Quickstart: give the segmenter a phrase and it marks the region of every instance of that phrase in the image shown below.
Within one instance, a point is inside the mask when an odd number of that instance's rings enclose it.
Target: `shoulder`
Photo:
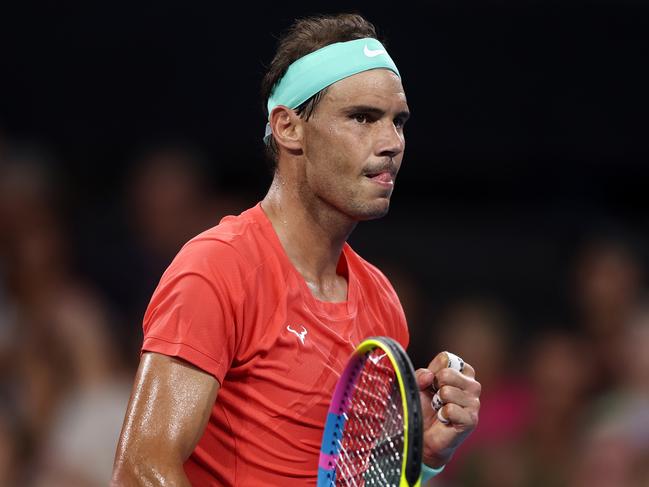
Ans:
[[[247,274],[260,266],[264,259],[263,248],[263,235],[255,219],[250,213],[253,209],[245,211],[239,215],[224,217],[218,225],[212,227],[197,235],[186,243],[177,254],[167,270],[166,274],[178,272],[190,272],[208,276],[221,276],[228,273]]]

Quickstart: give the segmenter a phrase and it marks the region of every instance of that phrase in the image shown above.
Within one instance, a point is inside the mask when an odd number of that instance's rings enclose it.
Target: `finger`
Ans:
[[[452,368],[460,371],[461,372],[463,368],[465,363],[463,359],[457,355],[447,351],[444,351],[437,354],[432,361],[428,364],[428,369],[435,372],[444,368]]]
[[[416,380],[420,390],[424,391],[431,388],[434,379],[434,375],[429,369],[421,368],[415,371]]]
[[[429,370],[436,372],[445,368],[450,368],[462,372],[464,371],[465,363],[463,359],[457,355],[447,351],[444,351],[437,355],[429,365]],[[433,392],[437,391],[440,386],[434,378],[433,385]]]
[[[447,419],[444,415],[442,409],[439,409],[437,412],[437,418],[439,421],[440,422],[446,425],[448,425],[450,424],[450,420]]]
[[[464,428],[464,429],[473,428],[477,425],[478,419],[478,412],[468,408],[464,408],[456,404],[446,404],[438,411],[437,416],[439,421],[445,424],[450,424]]]
[[[439,352],[428,365],[427,369],[434,373],[434,374],[443,369],[447,368],[449,364],[449,360],[447,352]]]
[[[455,404],[465,408],[473,408],[477,410],[479,409],[480,404],[478,396],[464,390],[451,386],[443,386],[436,395],[442,405],[449,404]]]
[[[450,352],[446,351],[447,359],[448,357],[448,362],[447,367],[453,369],[457,370],[462,373],[464,368],[465,363],[463,359],[457,355]]]
[[[452,369],[447,368],[439,371],[435,376],[436,382],[438,386],[438,390],[445,386],[452,386],[467,392],[475,396],[479,396],[481,391],[481,385],[473,378]]]
[[[435,393],[431,401],[431,407],[436,411],[438,411],[443,407],[444,403],[439,394],[440,393]]]
[[[471,378],[475,378],[476,377],[475,370],[471,365],[465,362],[464,367],[462,371],[463,374]]]
[[[479,410],[480,404],[478,396],[452,386],[443,386],[439,391],[435,393],[431,401],[431,406],[435,411],[439,411],[443,405],[450,403],[456,404],[462,407],[470,407]]]

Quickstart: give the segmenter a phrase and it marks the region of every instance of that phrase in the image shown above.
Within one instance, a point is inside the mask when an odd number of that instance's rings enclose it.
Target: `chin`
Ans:
[[[360,205],[354,209],[356,210],[351,213],[357,221],[364,221],[377,219],[384,216],[388,213],[390,205],[390,201],[388,198],[373,202]]]

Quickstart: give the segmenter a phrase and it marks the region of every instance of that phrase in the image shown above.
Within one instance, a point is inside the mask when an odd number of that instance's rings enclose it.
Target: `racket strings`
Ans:
[[[337,466],[336,485],[349,486],[398,486],[401,477],[402,457],[404,438],[404,417],[398,381],[389,358],[379,349],[375,349],[367,355],[362,371],[358,378],[346,417],[345,428],[339,441],[340,453]]]

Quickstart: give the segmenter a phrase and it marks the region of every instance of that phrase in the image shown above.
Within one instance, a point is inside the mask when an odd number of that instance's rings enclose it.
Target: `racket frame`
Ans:
[[[356,382],[362,370],[365,361],[370,359],[365,355],[377,348],[385,353],[391,364],[399,387],[404,415],[404,443],[399,487],[421,487],[421,468],[423,429],[423,419],[418,388],[412,363],[399,343],[388,337],[377,336],[368,338],[359,344],[346,366],[337,383],[328,412],[322,440],[318,472],[317,487],[329,487],[335,485],[335,461],[339,454],[339,441],[346,421],[345,416],[348,411]]]

